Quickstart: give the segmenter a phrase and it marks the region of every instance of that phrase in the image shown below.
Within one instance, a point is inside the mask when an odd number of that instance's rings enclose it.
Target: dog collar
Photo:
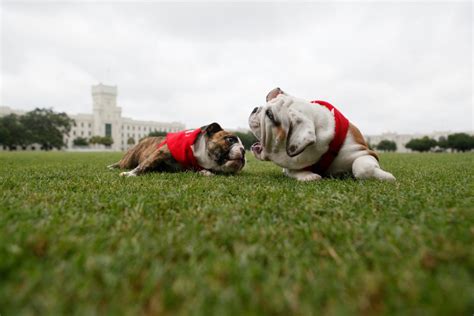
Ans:
[[[318,100],[314,100],[316,101],[311,101],[311,103],[326,107],[328,109],[333,113],[335,121],[335,132],[333,140],[330,142],[328,151],[322,155],[320,159],[314,164],[303,169],[316,173],[320,175],[324,175],[330,167],[332,163],[337,156],[342,146],[347,135],[348,130],[349,126],[349,120],[338,110],[334,106],[327,102]]]
[[[170,152],[173,157],[184,169],[189,170],[195,170],[199,171],[204,169],[198,164],[193,152],[192,146],[195,142],[197,138],[203,131],[199,128],[195,130],[190,130],[173,133],[168,133],[164,141],[159,144],[158,147],[159,148],[166,144]]]

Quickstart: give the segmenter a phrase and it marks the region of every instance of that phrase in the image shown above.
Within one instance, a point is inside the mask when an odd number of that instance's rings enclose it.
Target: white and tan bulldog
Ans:
[[[266,105],[254,109],[249,118],[249,125],[253,133],[259,141],[252,146],[252,151],[255,157],[260,160],[272,161],[283,168],[284,174],[301,181],[308,181],[319,180],[323,176],[337,176],[343,174],[351,174],[358,179],[375,179],[389,181],[394,181],[395,177],[390,173],[385,171],[380,168],[377,154],[369,149],[360,131],[329,103],[322,101],[308,101],[291,96],[283,92],[279,87],[267,94]]]

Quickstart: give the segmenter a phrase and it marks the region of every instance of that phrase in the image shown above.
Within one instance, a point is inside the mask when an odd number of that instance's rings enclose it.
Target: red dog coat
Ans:
[[[316,104],[323,106],[327,108],[333,113],[335,120],[335,132],[333,140],[330,142],[328,151],[324,154],[321,157],[315,164],[304,169],[322,175],[324,175],[331,165],[334,160],[337,156],[343,144],[347,134],[349,126],[349,122],[347,118],[332,105],[328,102],[316,100],[310,102]]]
[[[184,169],[189,170],[196,170],[198,171],[203,169],[198,163],[195,157],[191,147],[195,142],[197,138],[202,131],[199,127],[198,129],[194,130],[183,131],[174,133],[168,133],[164,141],[159,144],[158,147],[159,148],[166,144],[168,147],[172,156]]]

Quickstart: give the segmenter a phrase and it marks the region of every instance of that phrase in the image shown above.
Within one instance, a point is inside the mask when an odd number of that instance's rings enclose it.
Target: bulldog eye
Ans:
[[[273,115],[272,111],[268,110],[266,110],[266,114],[270,120],[274,123],[275,123],[275,119]]]
[[[225,139],[227,140],[226,141],[231,145],[236,143],[237,141],[237,139],[233,137],[229,137]]]

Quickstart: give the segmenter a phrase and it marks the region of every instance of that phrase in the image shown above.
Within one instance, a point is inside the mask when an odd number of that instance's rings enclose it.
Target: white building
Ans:
[[[117,106],[117,87],[99,84],[92,87],[92,100],[93,98],[92,114],[86,114],[68,115],[75,120],[76,125],[72,127],[71,131],[65,139],[68,148],[73,148],[73,140],[79,137],[90,139],[93,136],[110,136],[113,140],[112,150],[122,151],[135,144],[142,138],[146,136],[153,131],[170,132],[174,132],[185,129],[185,125],[178,122],[164,123],[166,122],[144,121],[138,121],[126,117],[122,117],[122,109]],[[26,113],[23,111],[15,111],[8,107],[0,107],[0,116],[6,115],[13,113],[20,115]],[[133,138],[133,144],[130,144]]]

